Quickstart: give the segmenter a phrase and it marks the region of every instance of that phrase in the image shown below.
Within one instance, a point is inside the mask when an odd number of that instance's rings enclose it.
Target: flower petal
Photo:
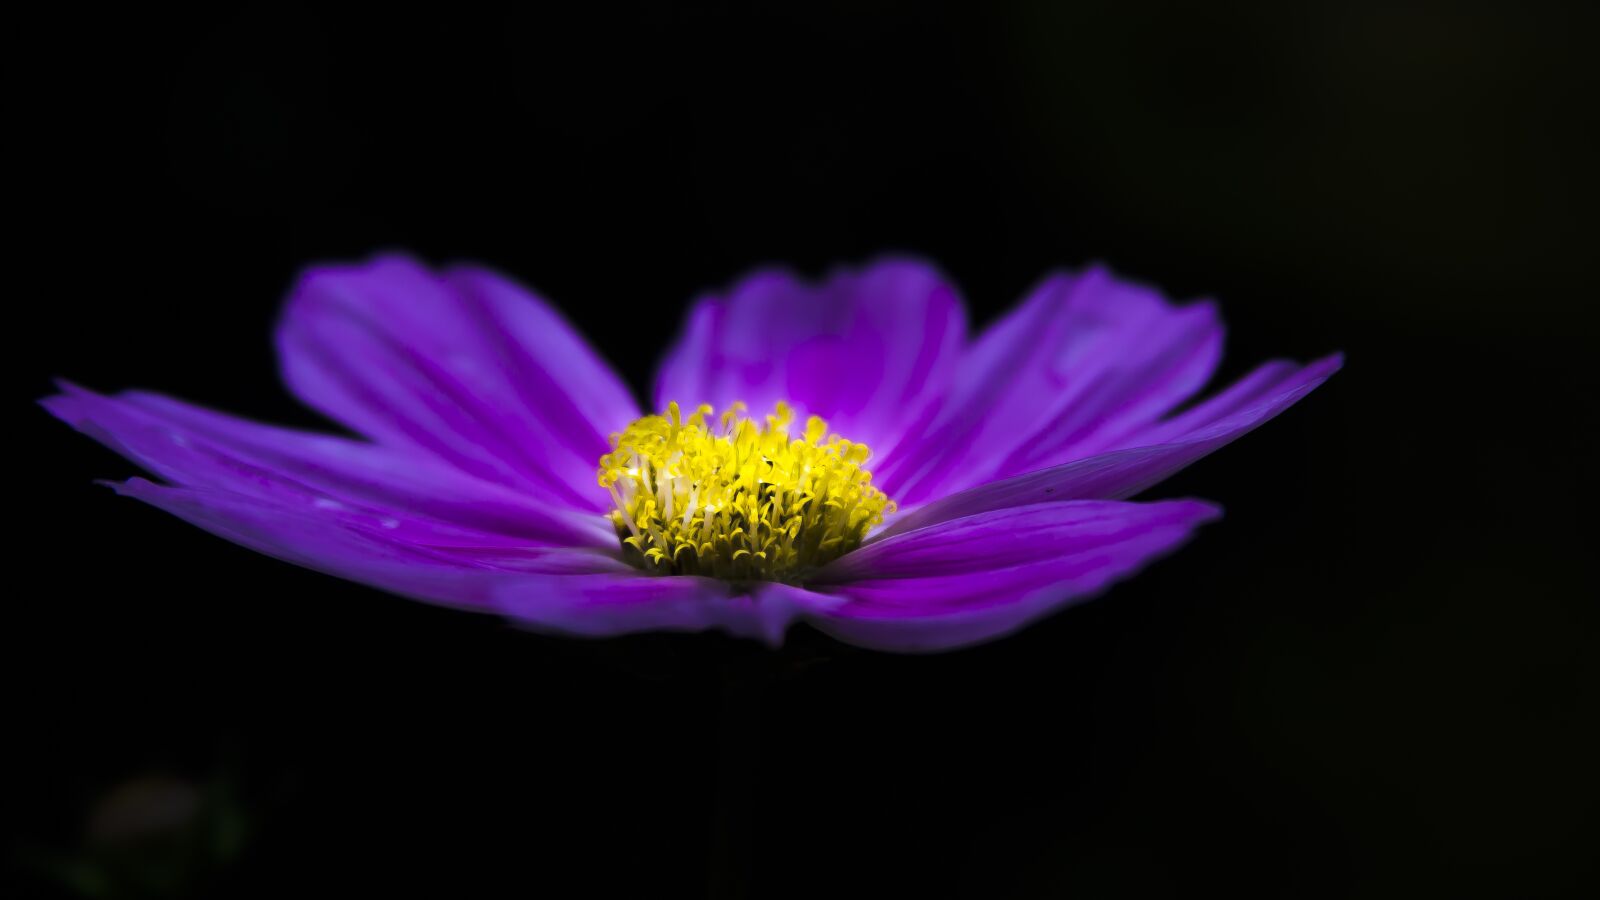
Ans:
[[[1206,302],[1174,307],[1153,290],[1117,279],[1104,269],[1092,268],[1079,275],[1056,274],[1044,280],[1018,308],[989,329],[963,354],[952,389],[936,414],[906,440],[907,451],[873,469],[878,485],[904,507],[997,477],[1093,453],[1167,413],[1204,385],[1220,359],[1223,331],[1214,306]]]
[[[1090,597],[1186,541],[1195,527],[1220,515],[1219,508],[1197,500],[1153,502],[1079,501],[1015,507],[952,520],[863,547],[826,566],[808,586],[811,591],[843,599],[835,608],[808,616],[817,627],[847,642],[893,651],[936,651],[988,640],[1010,632],[1073,601]]]
[[[334,513],[378,527],[398,528],[402,537],[427,543],[472,546],[586,545],[610,548],[616,543],[609,527],[595,514],[538,502],[525,494],[474,478],[426,454],[250,422],[155,394],[132,392],[107,397],[70,384],[61,384],[62,393],[41,402],[51,413],[155,474],[178,485],[232,492],[307,513]]]
[[[402,539],[395,533],[332,513],[290,509],[253,497],[221,491],[165,487],[138,478],[113,486],[121,494],[142,499],[214,534],[274,558],[420,600],[476,610],[493,610],[492,597],[503,584],[554,573],[588,573],[630,571],[615,555],[594,549],[490,547],[487,552],[466,548],[428,546]]]
[[[959,518],[1014,506],[1085,499],[1119,499],[1132,496],[1263,424],[1312,391],[1341,367],[1342,357],[1335,354],[1303,367],[1281,361],[1269,362],[1209,400],[1180,415],[1147,429],[1145,435],[1162,443],[1119,450],[984,484],[932,501],[895,517],[870,542]]]
[[[301,275],[276,334],[283,374],[291,389],[306,403],[380,443],[428,452],[478,478],[540,492],[546,498],[591,511],[605,508],[605,492],[591,489],[599,456],[610,450],[606,435],[638,417],[638,409],[622,382],[570,326],[539,298],[498,275],[467,266],[436,274],[404,256],[383,256],[363,264],[316,267]]]
[[[657,377],[655,396],[658,408],[673,400],[687,407],[706,402],[723,411],[734,401],[743,401],[757,417],[781,400],[797,404],[803,413],[824,416],[834,431],[871,447],[877,459],[887,458],[902,433],[948,386],[965,334],[964,312],[955,291],[930,266],[902,259],[886,259],[858,269],[837,269],[822,284],[808,284],[781,270],[760,271],[743,279],[724,296],[703,298],[690,312],[683,335],[665,357]]]
[[[788,625],[796,618],[821,607],[807,602],[807,592],[778,585],[759,585],[753,590],[714,579],[690,576],[652,576],[634,572],[630,574],[558,575],[525,578],[503,584],[493,597],[498,611],[536,629],[581,636],[601,637],[641,631],[695,631],[718,629],[739,637],[759,639],[774,647],[780,645]],[[833,605],[831,598],[821,598],[821,605]]]

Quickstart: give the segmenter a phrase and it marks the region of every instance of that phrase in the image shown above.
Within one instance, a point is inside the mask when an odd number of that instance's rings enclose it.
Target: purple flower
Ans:
[[[851,643],[899,651],[937,650],[992,639],[1098,591],[1179,545],[1220,511],[1204,501],[1130,502],[1126,499],[1279,414],[1340,368],[1337,354],[1305,366],[1274,360],[1191,406],[1220,360],[1223,330],[1212,303],[1177,305],[1099,269],[1047,277],[1014,311],[970,341],[956,292],[926,264],[890,258],[809,284],[783,271],[762,271],[695,305],[655,379],[655,415],[644,415],[619,377],[548,304],[500,275],[467,265],[435,272],[403,256],[385,256],[363,264],[313,267],[297,281],[275,337],[285,380],[298,398],[368,438],[369,442],[257,424],[142,391],[105,396],[69,384],[43,402],[50,412],[167,481],[164,486],[137,477],[114,487],[223,537],[283,560],[429,602],[500,613],[543,630],[597,636],[652,629],[719,629],[777,644],[796,618]]]

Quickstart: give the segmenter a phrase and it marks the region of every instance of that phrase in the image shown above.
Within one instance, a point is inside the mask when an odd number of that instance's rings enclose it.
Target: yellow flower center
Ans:
[[[609,490],[616,506],[611,515],[626,557],[637,566],[663,574],[703,575],[732,580],[797,581],[810,571],[859,546],[866,533],[896,508],[884,493],[871,485],[871,473],[862,468],[870,448],[828,433],[827,422],[814,415],[807,420],[803,434],[790,436],[793,410],[781,401],[761,425],[744,415],[744,404],[736,404],[721,416],[717,428],[705,424],[713,408],[704,404],[684,420],[675,401],[664,415],[644,416],[610,438],[614,450],[600,459],[599,484]]]

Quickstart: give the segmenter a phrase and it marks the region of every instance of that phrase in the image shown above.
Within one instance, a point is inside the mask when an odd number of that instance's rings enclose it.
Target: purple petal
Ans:
[[[773,646],[781,644],[785,630],[793,619],[837,603],[829,598],[818,598],[815,604],[807,592],[781,585],[760,585],[753,592],[716,579],[686,576],[658,577],[635,573],[524,578],[501,586],[494,598],[500,612],[538,629],[576,635],[600,637],[647,630],[692,631],[719,629],[735,636],[759,639]]]
[[[108,397],[65,383],[62,394],[41,401],[51,413],[161,477],[178,485],[237,493],[285,508],[398,531],[400,537],[425,543],[473,546],[587,545],[614,548],[615,538],[599,515],[542,503],[523,493],[477,479],[425,454],[249,422],[158,395],[135,392]]]
[[[471,548],[430,546],[405,540],[394,531],[337,516],[281,507],[257,498],[219,491],[163,487],[138,478],[114,487],[122,494],[144,500],[225,539],[278,559],[424,601],[478,610],[493,609],[493,595],[505,584],[555,573],[589,573],[631,570],[613,554],[593,549],[565,548]]]
[[[621,381],[563,319],[536,296],[493,273],[467,266],[436,274],[405,257],[385,256],[364,264],[316,267],[303,274],[293,292],[276,337],[287,384],[303,401],[380,443],[427,452],[481,479],[539,492],[542,498],[596,511],[607,505],[605,494],[593,485],[599,456],[609,450],[607,435],[638,417],[638,409]]]
[[[951,392],[936,414],[905,441],[905,451],[873,469],[878,485],[904,507],[993,478],[1096,452],[1157,419],[1190,397],[1210,377],[1220,357],[1223,332],[1214,307],[1207,302],[1174,307],[1153,290],[1116,279],[1103,269],[1093,268],[1077,276],[1058,274],[1047,278],[1022,305],[984,333],[962,357]]]
[[[1116,449],[1159,444],[1171,441],[1196,439],[1222,428],[1232,428],[1241,423],[1261,424],[1292,405],[1337,372],[1343,366],[1343,354],[1335,353],[1303,366],[1288,360],[1273,360],[1261,365],[1227,387],[1182,413],[1149,426],[1123,440]]]
[[[797,405],[803,413],[824,416],[836,433],[871,446],[877,459],[888,458],[902,431],[922,414],[949,384],[965,333],[964,312],[954,290],[928,265],[890,258],[856,270],[836,270],[820,285],[803,283],[787,272],[772,270],[749,275],[723,297],[702,298],[690,312],[683,335],[664,358],[654,392],[658,407],[674,400],[687,407],[706,402],[721,410],[738,400],[747,403],[752,414],[761,415],[780,399]]]
[[[808,586],[811,591],[843,600],[830,610],[814,612],[808,617],[817,627],[847,642],[880,649],[911,652],[942,650],[991,639],[1013,631],[1067,604],[1092,596],[1188,539],[1195,527],[1220,515],[1217,507],[1196,500],[1153,502],[1079,501],[1008,508],[952,520],[866,546],[831,563]]]
[[[895,517],[871,541],[876,541],[953,519],[1014,506],[1083,499],[1118,499],[1132,496],[1270,420],[1324,382],[1342,365],[1342,357],[1336,354],[1303,367],[1280,361],[1267,363],[1226,390],[1189,411],[1148,429],[1144,434],[1163,443],[1119,450],[981,485],[933,501]]]

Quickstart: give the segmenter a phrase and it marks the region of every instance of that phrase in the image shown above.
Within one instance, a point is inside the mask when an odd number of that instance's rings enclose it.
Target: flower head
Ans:
[[[654,410],[642,412],[621,380],[548,304],[501,276],[471,266],[436,271],[392,254],[359,265],[314,267],[297,281],[276,337],[285,380],[301,399],[364,436],[355,440],[257,424],[143,392],[104,396],[70,384],[43,402],[51,412],[162,478],[166,485],[135,478],[116,487],[229,539],[282,559],[423,600],[502,614],[535,627],[580,635],[715,628],[776,643],[797,618],[850,642],[893,650],[935,650],[987,640],[1095,593],[1177,546],[1219,511],[1203,501],[1128,502],[1124,500],[1283,411],[1340,367],[1337,355],[1305,366],[1271,361],[1198,403],[1190,403],[1220,361],[1222,328],[1211,303],[1180,306],[1098,269],[1046,278],[1016,310],[969,342],[956,294],[926,265],[892,258],[808,284],[780,270],[754,273],[723,296],[699,300],[657,375]]]

